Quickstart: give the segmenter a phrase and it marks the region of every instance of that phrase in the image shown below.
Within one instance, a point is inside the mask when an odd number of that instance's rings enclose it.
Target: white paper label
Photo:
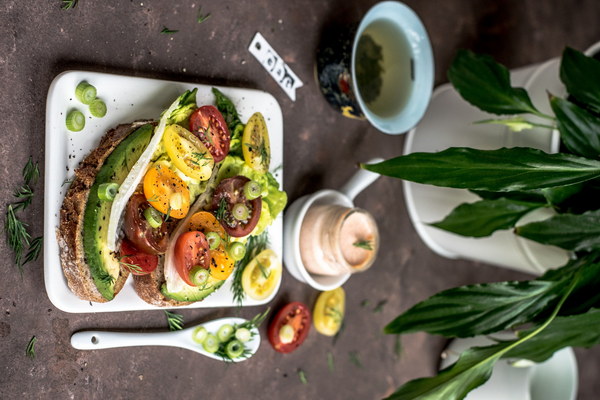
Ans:
[[[273,49],[263,36],[257,32],[252,41],[248,49],[267,71],[292,100],[295,101],[296,97],[296,90],[304,84],[291,69]]]

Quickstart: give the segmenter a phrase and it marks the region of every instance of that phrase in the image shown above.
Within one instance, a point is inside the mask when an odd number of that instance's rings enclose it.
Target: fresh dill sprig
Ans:
[[[363,368],[362,363],[358,355],[358,352],[354,351],[351,351],[348,353],[350,361],[355,365],[360,368]]]
[[[25,352],[26,356],[32,359],[36,358],[35,357],[35,344],[37,341],[37,340],[36,336],[32,336],[32,337],[28,343]]]
[[[329,371],[333,373],[335,371],[334,360],[333,354],[330,352],[327,353],[327,357],[328,367]]]
[[[64,10],[72,9],[73,8],[77,5],[78,1],[79,0],[62,0],[62,4],[61,9]]]
[[[171,206],[169,206],[165,215],[164,222],[167,222],[169,220],[172,209]]]
[[[308,384],[308,380],[307,380],[305,372],[301,369],[299,369],[297,370],[298,376],[300,380],[304,385]]]
[[[327,316],[331,317],[334,322],[339,323],[343,320],[344,315],[343,314],[338,308],[327,306],[324,313]]]
[[[160,33],[163,34],[173,34],[178,32],[178,30],[173,30],[169,29],[165,26],[163,26],[163,28]]]
[[[210,18],[211,14],[210,13],[206,14],[202,14],[201,9],[202,8],[199,8],[197,18],[197,23],[201,23],[205,21],[209,18]]]
[[[27,230],[26,231],[27,224],[19,220],[15,215],[13,205],[9,203],[5,217],[5,230],[9,247],[12,249],[15,255],[14,259],[20,270],[22,271],[22,262],[21,264],[24,249],[29,246],[31,237]]]
[[[31,205],[33,198],[33,191],[29,185],[25,184],[25,185],[18,189],[13,193],[13,196],[21,200],[20,202],[14,205],[14,209],[24,209]]]
[[[119,264],[123,266],[126,269],[133,273],[141,273],[142,269],[139,265],[125,262],[124,259],[128,257],[131,257],[131,255],[124,255],[120,257],[119,258]]]
[[[235,264],[234,274],[231,289],[234,301],[240,307],[245,297],[245,293],[242,284],[242,275],[245,268],[252,260],[258,254],[267,248],[269,244],[269,240],[268,233],[265,231],[259,235],[250,237],[247,242],[246,248],[247,250],[243,258]]]
[[[39,168],[37,161],[34,165],[31,155],[28,161],[23,169],[22,174],[26,185],[35,185],[39,178],[40,173]]]
[[[353,246],[367,250],[372,251],[373,249],[373,245],[372,241],[368,240],[360,240],[353,243]]]
[[[378,313],[382,311],[384,306],[387,302],[387,301],[385,298],[384,300],[380,300],[377,304],[373,310],[373,313]]]
[[[22,266],[28,263],[28,262],[35,261],[38,259],[43,243],[43,236],[39,236],[35,238],[30,242],[29,248],[24,260],[23,261]]]
[[[337,333],[333,336],[332,343],[335,346],[340,336],[345,329],[346,325],[346,323],[345,319],[342,319],[340,328]]]
[[[180,330],[183,328],[183,324],[184,320],[182,315],[166,310],[164,310],[164,311],[166,315],[169,328],[170,331],[175,331]]]
[[[207,165],[208,165],[208,160],[210,159],[206,156],[206,152],[193,152],[192,155],[193,159],[191,161],[194,165],[203,167]],[[202,164],[199,163],[202,161]]]
[[[225,216],[227,209],[227,202],[225,198],[224,197],[220,199],[218,207],[215,213],[215,217],[220,221],[222,221],[225,217]]]
[[[98,278],[99,281],[104,283],[110,285],[115,282],[115,278],[113,276],[106,272],[103,273],[102,272]]]
[[[154,194],[153,196],[146,200],[149,202],[154,202],[158,201],[158,197],[157,194]]]

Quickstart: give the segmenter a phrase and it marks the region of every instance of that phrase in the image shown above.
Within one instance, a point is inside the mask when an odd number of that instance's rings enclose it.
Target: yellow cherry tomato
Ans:
[[[152,206],[160,212],[176,219],[182,219],[187,215],[190,205],[190,194],[186,184],[179,176],[164,164],[158,162],[151,166],[144,177],[143,186],[145,196]]]
[[[253,169],[261,173],[266,173],[269,169],[271,153],[270,152],[270,142],[266,123],[263,116],[260,112],[255,112],[250,118],[245,126],[242,138],[242,149],[245,162]]]
[[[313,323],[316,330],[323,335],[334,336],[340,329],[343,321],[345,309],[345,291],[340,287],[333,290],[322,292],[318,297],[313,312]]]
[[[225,280],[230,276],[234,268],[235,262],[228,254],[225,248],[226,233],[223,227],[212,213],[204,211],[196,212],[189,220],[188,227],[188,231],[200,231],[205,234],[209,232],[217,232],[221,238],[221,243],[217,249],[210,250],[211,259],[210,264],[210,273],[213,278],[220,280]]]
[[[166,127],[162,140],[166,151],[169,157],[177,169],[178,169],[190,178],[202,181],[208,180],[211,176],[214,165],[214,160],[211,154],[201,141],[193,134],[186,129],[177,124],[173,124]]]
[[[277,255],[272,249],[266,249],[257,255],[245,268],[242,274],[242,286],[245,293],[254,300],[263,300],[269,297],[275,290],[281,279],[282,267]]]

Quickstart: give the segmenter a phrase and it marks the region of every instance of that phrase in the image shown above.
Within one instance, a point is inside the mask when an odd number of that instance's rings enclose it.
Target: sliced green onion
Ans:
[[[286,344],[293,342],[295,336],[295,332],[293,327],[289,324],[285,324],[280,328],[279,333],[279,338],[281,343]]]
[[[228,246],[227,251],[227,253],[236,261],[240,261],[244,256],[246,252],[246,248],[243,243],[237,242],[233,242]]]
[[[98,197],[103,201],[110,201],[114,200],[119,188],[119,184],[112,182],[114,183],[104,183],[99,185],[98,190]]]
[[[210,275],[210,271],[201,266],[194,266],[196,267],[192,268],[189,274],[190,279],[192,283],[196,286],[201,286],[205,284],[208,280]]]
[[[238,340],[233,340],[227,344],[225,350],[226,353],[229,358],[234,359],[239,357],[242,355],[244,350],[244,346],[242,342]]]
[[[238,203],[233,206],[232,210],[232,214],[235,219],[239,221],[243,221],[248,219],[250,212],[247,206],[243,203]]]
[[[214,250],[218,248],[221,242],[221,238],[219,234],[216,232],[207,232],[205,235],[209,245],[209,250]]]
[[[157,228],[161,226],[163,222],[162,215],[160,212],[153,207],[149,206],[151,207],[146,208],[143,213],[146,220],[152,228]]]
[[[202,344],[204,350],[210,353],[214,353],[218,350],[219,346],[219,341],[215,335],[211,333],[208,333]]]
[[[245,197],[250,200],[256,199],[257,198],[261,196],[262,192],[262,186],[257,181],[253,180],[251,180],[245,184],[243,188]]]
[[[193,330],[192,337],[193,341],[199,344],[201,344],[204,342],[208,335],[208,333],[207,329],[203,326],[199,326]]]
[[[251,333],[249,329],[245,328],[240,328],[236,330],[235,334],[235,338],[240,341],[243,342],[247,342],[249,341],[251,337]]]
[[[84,128],[85,124],[85,119],[84,114],[77,110],[72,110],[67,114],[66,121],[66,126],[68,130],[76,132],[80,131]]]
[[[217,337],[220,342],[225,342],[229,340],[233,334],[234,333],[234,329],[232,325],[230,324],[225,324],[220,327],[219,328],[216,334]]]
[[[77,86],[75,91],[75,95],[78,100],[84,104],[89,105],[96,99],[97,92],[95,87],[91,85],[84,81],[85,82],[80,82]]]
[[[89,105],[89,109],[92,116],[100,118],[105,116],[107,111],[107,107],[105,103],[101,100],[100,99],[96,99],[92,101],[93,102]]]

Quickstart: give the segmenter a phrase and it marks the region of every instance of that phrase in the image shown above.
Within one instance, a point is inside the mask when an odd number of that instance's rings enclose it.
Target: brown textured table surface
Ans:
[[[194,1],[122,0],[104,2],[81,0],[72,10],[61,10],[61,0],[2,0],[0,7],[0,163],[2,214],[21,180],[21,169],[30,155],[43,166],[46,96],[51,80],[63,70],[79,69],[137,76],[262,89],[275,95],[284,112],[284,184],[291,200],[319,189],[340,187],[355,171],[356,162],[377,156],[388,158],[402,153],[404,136],[384,136],[364,122],[342,118],[327,105],[314,81],[314,56],[322,28],[335,19],[357,22],[375,1],[321,0]],[[422,242],[409,222],[400,181],[382,178],[357,198],[357,204],[371,211],[380,224],[382,246],[376,265],[367,273],[353,277],[347,284],[347,327],[336,344],[312,330],[303,346],[290,355],[277,354],[266,341],[253,359],[231,367],[179,349],[155,347],[84,351],[74,350],[69,343],[70,334],[81,329],[164,329],[166,316],[160,311],[89,314],[66,314],[53,306],[45,292],[41,258],[19,274],[5,241],[1,239],[0,320],[0,398],[147,398],[376,399],[385,396],[407,380],[434,373],[445,339],[422,334],[404,336],[402,356],[394,354],[394,337],[381,334],[383,326],[412,304],[442,289],[462,284],[528,278],[522,274],[474,262],[443,259],[430,251]],[[582,50],[600,38],[600,4],[596,1],[518,1],[416,0],[407,2],[420,16],[429,32],[436,62],[436,85],[446,82],[445,71],[457,49],[463,47],[491,54],[511,68],[538,62],[558,56],[566,44]],[[293,103],[246,50],[256,31],[261,32],[305,83]],[[600,348],[576,351],[580,375],[579,400],[599,398]],[[293,299],[313,305],[317,292],[300,283],[284,272],[282,287],[272,304],[273,308]],[[35,186],[35,198],[25,217],[34,236],[42,234],[43,206],[43,181]],[[234,309],[198,309],[181,311],[188,323],[229,315]],[[25,357],[26,344],[33,335],[38,338],[34,360]],[[241,309],[241,316],[251,317],[263,307]],[[199,25],[196,18],[199,9],[212,16]],[[327,352],[334,354],[335,372],[328,371]],[[296,371],[303,369],[309,384],[302,384]],[[362,367],[350,362],[351,351],[360,358]],[[171,35],[160,34],[163,27],[179,31]],[[372,311],[376,304],[386,300],[380,312]],[[363,300],[369,300],[370,307],[361,307]]]

